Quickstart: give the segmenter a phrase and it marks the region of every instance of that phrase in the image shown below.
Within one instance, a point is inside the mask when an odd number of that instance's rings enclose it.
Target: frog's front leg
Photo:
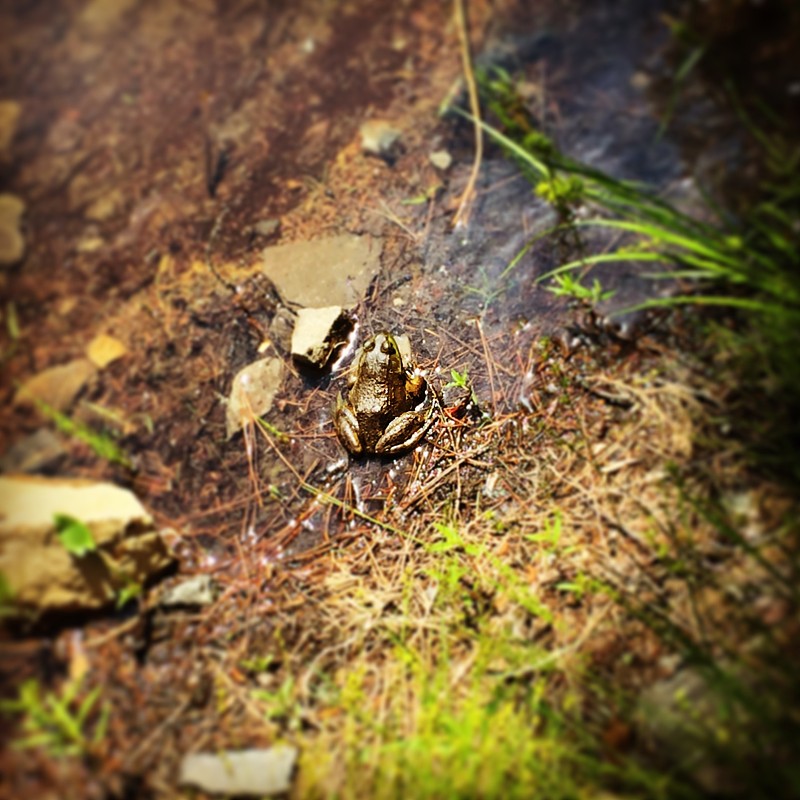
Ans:
[[[333,417],[334,426],[347,450],[356,455],[360,454],[363,448],[359,436],[359,424],[356,416],[351,406],[346,403],[343,399],[341,393],[339,393],[335,403]]]
[[[378,440],[375,447],[375,453],[383,455],[393,454],[412,448],[421,441],[433,421],[432,407],[424,411],[411,411],[405,412],[392,420],[387,426],[383,434]]]

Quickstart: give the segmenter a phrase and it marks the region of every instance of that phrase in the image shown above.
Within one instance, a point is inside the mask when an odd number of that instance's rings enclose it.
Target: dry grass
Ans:
[[[684,662],[769,676],[770,708],[791,697],[796,600],[790,502],[778,489],[744,472],[742,453],[718,434],[725,417],[720,391],[688,357],[677,358],[648,340],[603,364],[589,347],[566,355],[545,341],[536,346],[521,377],[490,360],[502,347],[481,337],[462,353],[489,405],[517,396],[529,409],[483,416],[476,410],[442,416],[429,445],[414,452],[407,481],[397,469],[325,473],[292,465],[294,491],[270,498],[265,451],[287,458],[289,443],[268,427],[253,427],[240,462],[251,483],[251,493],[212,506],[204,521],[244,510],[228,556],[215,555],[200,536],[180,538],[182,560],[216,576],[223,592],[207,610],[156,620],[146,662],[131,664],[131,643],[143,634],[144,614],[89,640],[74,653],[90,653],[92,685],[104,685],[103,701],[126,714],[112,714],[107,735],[86,761],[61,768],[56,783],[100,781],[109,791],[123,792],[126,776],[147,775],[147,787],[158,796],[174,796],[176,764],[186,751],[233,749],[290,740],[302,748],[294,797],[574,796],[612,786],[617,793],[674,797],[679,756],[655,743],[671,772],[666,776],[642,766],[647,751],[636,722],[635,698],[647,686],[680,674]],[[38,757],[14,765],[18,776],[49,762]],[[312,548],[301,546],[305,528],[325,531]],[[250,536],[270,519],[269,535]],[[374,487],[363,475],[381,476],[383,483]]]
[[[734,495],[742,479],[734,448],[718,452],[697,448],[717,411],[711,387],[681,364],[660,357],[644,370],[623,363],[582,380],[585,365],[546,357],[530,381],[536,413],[501,415],[477,429],[445,422],[433,447],[417,458],[415,478],[358,541],[328,554],[324,578],[306,593],[315,633],[286,654],[286,674],[293,675],[293,697],[307,723],[292,734],[304,747],[296,796],[433,796],[462,777],[477,795],[490,796],[505,784],[567,797],[577,784],[597,778],[603,759],[577,770],[580,737],[591,730],[595,755],[607,738],[624,750],[632,737],[609,688],[628,698],[653,681],[671,675],[689,649],[714,659],[742,651],[752,615],[737,600],[748,594],[776,625],[787,623],[787,606],[769,573],[785,554],[780,548],[768,555],[761,545],[779,534],[781,516],[750,507],[753,543],[765,557],[763,566],[721,534],[719,524],[702,512],[704,503]],[[775,488],[750,483],[756,505],[782,507]],[[554,736],[548,714],[585,730]],[[531,730],[536,747],[517,752],[511,741]],[[530,768],[536,760],[550,765],[550,778]]]

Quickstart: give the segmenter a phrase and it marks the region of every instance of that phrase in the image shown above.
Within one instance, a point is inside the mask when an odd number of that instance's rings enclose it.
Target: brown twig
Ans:
[[[467,86],[471,113],[474,121],[475,139],[475,154],[472,170],[468,181],[460,200],[458,208],[453,220],[453,228],[465,227],[468,222],[471,206],[475,193],[475,187],[483,156],[483,133],[477,87],[472,66],[469,43],[468,27],[464,5],[464,0],[455,0],[455,14],[460,43],[460,50],[465,81]]]

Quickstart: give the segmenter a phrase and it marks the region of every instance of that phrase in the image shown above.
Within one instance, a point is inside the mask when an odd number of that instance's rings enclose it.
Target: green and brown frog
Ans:
[[[368,454],[391,455],[413,448],[422,439],[432,420],[432,407],[417,409],[424,398],[426,383],[423,377],[414,373],[410,366],[404,363],[396,340],[389,332],[379,332],[366,341],[356,357],[350,379],[352,386],[345,401],[340,393],[335,404],[333,416],[334,426],[344,446],[354,455]]]

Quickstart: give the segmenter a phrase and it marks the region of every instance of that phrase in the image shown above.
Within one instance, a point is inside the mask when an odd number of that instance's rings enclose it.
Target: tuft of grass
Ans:
[[[615,290],[604,290],[598,279],[594,279],[591,286],[586,286],[580,279],[576,279],[571,273],[555,276],[552,286],[548,287],[548,291],[557,296],[569,297],[593,306],[604,300],[610,299],[615,294]]]
[[[614,252],[585,256],[561,265],[540,278],[541,281],[601,263],[666,264],[666,269],[648,275],[654,279],[678,279],[716,287],[725,292],[680,294],[665,298],[653,298],[623,311],[691,303],[729,306],[768,315],[786,325],[800,322],[800,278],[795,268],[800,266],[800,254],[791,216],[774,202],[765,202],[754,209],[749,218],[736,226],[715,225],[686,214],[641,186],[614,178],[600,171],[574,161],[549,147],[545,152],[534,152],[507,135],[484,123],[485,131],[520,163],[534,184],[536,193],[562,209],[584,204],[615,217],[595,216],[583,219],[571,219],[568,224],[578,229],[596,227],[625,233],[633,237],[634,243]],[[735,290],[740,287],[756,293],[756,297],[743,297]]]
[[[108,702],[99,703],[102,687],[98,686],[81,697],[82,680],[71,680],[66,682],[59,693],[49,692],[43,693],[37,679],[28,679],[20,686],[17,700],[0,700],[0,712],[7,715],[22,714],[21,727],[22,735],[11,743],[14,749],[42,748],[52,756],[59,757],[89,754],[99,746],[105,737],[111,708]]]
[[[389,591],[373,597],[365,587],[336,602],[357,610],[359,631],[369,642],[347,642],[359,654],[335,670],[335,689],[313,715],[318,731],[303,738],[296,796],[353,798],[526,797],[570,798],[594,796],[612,785],[616,796],[676,797],[682,794],[670,775],[653,772],[632,760],[607,760],[595,726],[586,720],[578,644],[554,649],[521,632],[536,619],[543,630],[563,625],[532,579],[534,565],[577,554],[563,534],[563,517],[555,511],[537,533],[525,533],[514,526],[498,528],[495,514],[480,515],[465,526],[452,519],[433,520],[427,535],[407,536],[409,570]],[[393,612],[365,620],[366,610],[388,603]],[[507,538],[515,542],[517,558],[508,558]]]
[[[57,428],[66,435],[77,439],[88,445],[95,453],[99,457],[109,462],[118,464],[128,469],[133,469],[133,464],[124,452],[108,434],[100,433],[64,414],[40,399],[34,398],[34,402],[38,410],[49,419],[53,421]]]
[[[484,129],[519,165],[539,195],[567,215],[569,224],[579,228],[599,227],[628,234],[635,243],[611,253],[583,257],[558,267],[540,280],[603,262],[659,263],[668,267],[652,277],[692,280],[723,291],[685,294],[645,301],[639,308],[689,303],[726,305],[767,314],[786,325],[800,323],[800,251],[797,228],[800,181],[796,170],[785,165],[800,165],[800,147],[768,135],[745,116],[747,126],[762,146],[777,183],[765,187],[765,198],[754,204],[746,216],[738,220],[709,207],[706,211],[711,222],[685,212],[640,184],[620,180],[560,153],[543,132],[536,130],[528,115],[520,113],[511,76],[501,71],[493,80],[483,79],[489,106],[497,115],[506,132],[481,122]],[[578,220],[567,212],[581,204],[603,214]],[[736,289],[743,288],[757,296],[745,297]]]
[[[800,146],[782,135],[761,129],[741,105],[732,87],[727,92],[747,134],[760,146],[762,168],[768,177],[754,188],[750,206],[736,215],[721,209],[706,196],[707,204],[692,214],[636,182],[620,180],[562,154],[519,108],[515,101],[512,77],[502,73],[484,82],[484,89],[504,131],[482,122],[485,132],[513,158],[539,195],[552,204],[559,214],[560,224],[536,236],[536,241],[553,234],[577,235],[592,229],[606,230],[621,242],[613,252],[584,252],[538,278],[552,292],[595,304],[608,296],[597,282],[587,287],[582,281],[589,269],[600,264],[632,264],[655,283],[672,280],[676,290],[671,294],[658,294],[611,314],[683,306],[728,308],[738,315],[739,324],[728,337],[726,354],[738,375],[731,378],[750,387],[751,392],[769,397],[773,407],[766,420],[758,408],[742,409],[742,418],[748,420],[752,449],[763,463],[800,479],[800,424],[793,410],[800,402],[800,374],[795,365],[800,335]],[[534,242],[530,242],[510,263],[502,277],[514,268]]]

